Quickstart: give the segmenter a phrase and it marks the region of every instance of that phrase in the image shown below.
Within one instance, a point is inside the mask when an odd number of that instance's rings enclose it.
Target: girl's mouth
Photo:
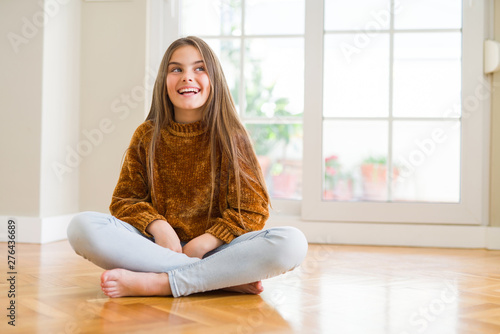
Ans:
[[[182,88],[178,90],[178,93],[185,96],[194,95],[199,93],[201,89],[193,87],[188,87],[186,88]]]

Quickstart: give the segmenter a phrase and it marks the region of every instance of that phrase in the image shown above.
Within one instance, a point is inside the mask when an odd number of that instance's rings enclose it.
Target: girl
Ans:
[[[193,293],[219,289],[255,294],[263,292],[261,280],[292,270],[301,263],[307,253],[307,241],[300,231],[289,226],[262,230],[268,217],[269,196],[266,190],[264,179],[248,136],[238,117],[220,64],[214,53],[204,41],[195,37],[180,38],[168,48],[163,58],[155,84],[150,112],[145,122],[136,129],[126,154],[110,207],[111,215],[85,211],[75,216],[68,227],[68,239],[76,253],[107,270],[101,275],[101,288],[108,297],[164,295],[185,296]]]

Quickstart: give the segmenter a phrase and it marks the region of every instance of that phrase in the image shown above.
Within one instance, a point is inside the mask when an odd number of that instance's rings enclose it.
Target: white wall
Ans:
[[[78,211],[78,168],[73,168],[67,165],[68,151],[68,146],[74,147],[78,141],[79,123],[80,67],[80,1],[70,1],[66,4],[60,4],[54,0],[45,2],[46,12],[52,14],[44,29],[42,98],[41,171],[40,214],[42,218],[66,214],[71,214]]]
[[[145,95],[156,74],[146,71],[146,46],[147,0],[98,2],[71,0],[1,0],[0,5],[0,35],[8,37],[0,39],[0,95],[0,123],[2,127],[0,134],[0,181],[0,241],[6,238],[4,226],[8,217],[16,218],[19,228],[19,241],[32,242],[44,242],[64,238],[66,226],[73,214],[85,210],[107,211],[118,176],[122,156],[135,129],[145,118]]]
[[[83,2],[82,7],[81,100],[80,131],[91,132],[95,135],[91,153],[82,159],[80,170],[80,211],[89,210],[107,212],[118,177],[122,158],[134,131],[145,118],[144,95],[144,85],[146,61],[146,43],[147,1],[137,0],[121,2]],[[88,141],[87,137],[81,133],[80,141]]]
[[[0,142],[2,161],[0,165],[1,192],[0,199],[0,240],[5,240],[7,217],[16,218],[18,229],[18,241],[31,242],[44,242],[66,238],[65,228],[70,216],[78,210],[78,171],[63,180],[59,178],[53,167],[58,162],[63,166],[66,155],[65,146],[78,142],[80,43],[80,1],[66,0],[7,0],[0,2],[0,35],[8,37],[1,39],[1,65],[0,90],[2,94],[0,101],[0,120],[2,127]]]
[[[0,5],[0,69],[0,121],[1,126],[0,137],[0,177],[1,181],[0,192],[0,215],[14,215],[35,216],[39,213],[40,173],[40,155],[42,96],[41,90],[43,61],[42,55],[43,49],[43,30],[32,23],[33,15],[41,11],[37,0],[1,0]],[[16,40],[12,45],[7,36]]]
[[[493,92],[492,97],[491,128],[491,140],[490,177],[490,225],[493,226],[500,227],[500,89],[497,88],[500,86],[500,72],[493,73]],[[500,41],[500,3],[496,2],[496,5],[494,9],[494,20],[495,24],[494,29],[494,36],[495,40]]]

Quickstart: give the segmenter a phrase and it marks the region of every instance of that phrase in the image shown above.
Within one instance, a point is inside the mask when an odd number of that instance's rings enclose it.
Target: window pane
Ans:
[[[305,10],[304,0],[246,0],[245,3],[245,34],[250,35],[265,35],[288,34],[304,34]]]
[[[355,34],[325,35],[325,53],[324,62],[325,66],[324,77],[324,117],[383,117],[388,115],[389,91],[389,34],[380,34],[369,39],[363,44],[357,44],[357,38]]]
[[[462,0],[441,0],[437,1],[431,0],[399,0],[395,2],[395,29],[459,29],[462,25]]]
[[[246,99],[246,116],[256,116],[270,118],[301,116],[303,111],[304,60],[304,43],[302,38],[269,38],[267,39],[250,39],[246,41],[245,81]]]
[[[341,0],[325,0],[325,15],[324,20],[325,30],[353,30],[376,31],[389,28],[390,20],[390,0],[353,0],[349,1]]]
[[[461,33],[416,33],[414,34],[396,34],[394,44],[394,73],[393,115],[401,117],[444,117],[450,114],[449,109],[460,110],[461,102]],[[457,112],[453,113],[458,116]]]
[[[188,35],[215,36],[220,35],[241,35],[241,0],[221,1],[181,0],[180,4],[181,8],[181,35],[187,36]]]
[[[271,197],[275,198],[294,199],[301,199],[302,187],[302,124],[247,124],[246,126],[252,138],[255,150],[262,168]]]
[[[347,201],[352,200],[387,201],[387,173],[386,169],[388,138],[388,132],[387,122],[383,121],[324,121],[323,136],[324,177],[323,194],[323,200],[342,200]]]
[[[398,121],[394,122],[393,135],[393,165],[398,171],[398,175],[393,184],[393,200],[398,201],[452,202],[458,202],[460,198],[460,121],[435,122],[423,121]]]
[[[239,102],[240,72],[240,39],[210,39],[206,38],[205,40],[214,51],[219,59],[221,63],[226,79],[237,109],[239,109]]]

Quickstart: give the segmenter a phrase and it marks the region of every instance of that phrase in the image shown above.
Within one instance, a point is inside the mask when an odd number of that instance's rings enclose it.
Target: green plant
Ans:
[[[300,117],[302,114],[293,114],[288,110],[289,100],[283,97],[274,97],[275,82],[265,87],[262,83],[262,67],[260,66],[261,60],[253,58],[249,61],[248,65],[251,75],[250,80],[246,80],[246,96],[246,116],[258,117],[264,119],[269,118],[292,117]],[[272,123],[268,124],[247,124],[247,128],[251,134],[257,155],[267,155],[276,145],[283,144],[284,150],[289,143],[291,138],[301,132],[301,124],[287,124]]]
[[[276,97],[274,91],[275,87],[275,83],[268,85],[263,85],[262,65],[261,67],[262,60],[257,58],[249,58],[245,66],[249,76],[245,82],[245,117],[252,117],[261,118],[265,121],[261,123],[247,123],[246,127],[251,135],[257,155],[266,156],[274,148],[278,145],[282,145],[284,150],[289,143],[292,137],[300,134],[301,128],[301,124],[287,123],[289,124],[270,123],[266,124],[265,119],[273,118],[288,117],[294,116],[300,119],[301,114],[293,114],[288,110],[289,100],[283,97]],[[240,68],[240,52],[239,48],[235,48],[233,44],[230,40],[223,41],[220,44],[226,61],[232,64],[232,68]],[[240,81],[237,79],[235,84],[230,91],[237,105],[239,101]],[[247,55],[251,55],[250,43],[246,43],[245,50]]]
[[[339,160],[338,156],[334,155],[325,158],[324,182],[325,182],[324,186],[325,190],[333,191],[336,187],[340,180],[352,182],[353,180],[352,174],[349,172],[345,172]]]
[[[387,157],[385,156],[369,156],[363,160],[363,164],[371,164],[386,165],[387,163]]]

